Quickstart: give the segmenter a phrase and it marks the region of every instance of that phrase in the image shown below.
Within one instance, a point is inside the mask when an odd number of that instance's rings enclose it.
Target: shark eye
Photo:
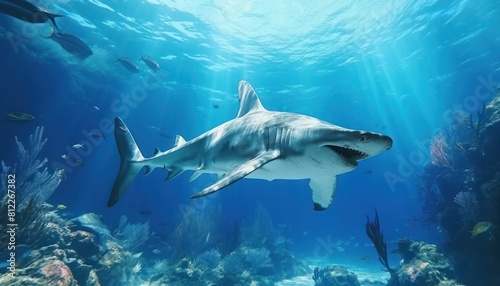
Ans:
[[[366,141],[366,137],[365,136],[361,136],[360,140],[361,142],[365,142]]]

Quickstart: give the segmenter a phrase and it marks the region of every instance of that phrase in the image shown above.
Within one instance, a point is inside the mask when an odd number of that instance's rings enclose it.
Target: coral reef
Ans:
[[[60,170],[50,173],[45,166],[47,162],[47,158],[39,159],[40,153],[44,146],[47,140],[43,138],[43,127],[37,127],[33,135],[30,136],[29,150],[25,148],[22,142],[15,138],[18,149],[18,163],[13,167],[7,166],[3,160],[1,163],[2,167],[2,171],[0,175],[0,193],[5,194],[0,200],[1,205],[0,220],[0,241],[2,245],[6,244],[7,234],[6,230],[7,224],[8,207],[7,200],[8,196],[7,187],[7,178],[9,174],[15,174],[16,186],[15,192],[16,210],[17,215],[15,221],[18,226],[17,230],[18,244],[37,244],[52,243],[46,241],[52,239],[57,239],[57,235],[54,231],[54,224],[61,223],[55,212],[46,212],[47,209],[54,208],[45,203],[60,184],[64,175],[64,171]]]
[[[217,249],[211,249],[197,256],[194,261],[197,268],[204,272],[214,269],[218,267],[221,261],[221,255]]]
[[[423,242],[416,242],[406,238],[398,240],[398,248],[403,258],[400,267],[396,270],[396,274],[401,285],[407,286],[416,285],[462,285],[455,281],[454,279],[456,275],[454,268],[450,260],[440,251],[436,245],[427,244]]]
[[[341,266],[329,266],[324,268],[320,268],[316,267],[314,270],[313,279],[315,281],[315,285],[318,286],[343,285],[341,286],[360,286],[357,276],[346,268]]]
[[[469,115],[462,111],[456,111],[452,113],[451,122],[438,133],[432,142],[430,148],[432,162],[425,166],[420,178],[419,191],[424,217],[418,220],[427,224],[437,223],[444,231],[448,239],[444,246],[457,272],[458,280],[468,285],[500,284],[500,277],[498,273],[500,262],[493,253],[498,253],[500,249],[500,196],[500,152],[498,148],[500,144],[500,94],[497,94],[490,103],[483,105],[480,110]],[[485,222],[493,226],[471,237],[470,232],[478,222]]]
[[[1,184],[0,189],[2,193],[6,193],[7,187],[7,176],[9,172],[16,173],[16,198],[18,210],[22,210],[28,202],[33,200],[39,203],[44,203],[52,194],[57,188],[61,182],[64,175],[64,170],[60,170],[50,173],[45,165],[48,161],[47,157],[43,159],[38,159],[40,152],[43,148],[47,140],[43,138],[43,127],[37,127],[34,134],[30,135],[30,142],[28,151],[16,136],[15,140],[18,147],[18,163],[13,167],[8,167],[2,160],[2,172],[0,176],[0,180]]]
[[[123,239],[122,245],[127,249],[131,250],[131,251],[135,250],[143,244],[150,238],[151,234],[149,228],[149,223],[139,223],[137,224],[127,223],[127,220],[125,216],[122,216],[120,220],[120,224],[117,230],[118,233]]]

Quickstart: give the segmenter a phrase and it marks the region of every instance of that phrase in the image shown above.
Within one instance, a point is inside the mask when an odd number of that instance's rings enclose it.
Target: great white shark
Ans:
[[[323,210],[331,206],[336,190],[337,175],[351,171],[357,167],[358,161],[371,157],[391,148],[393,139],[385,135],[365,131],[348,129],[308,116],[294,113],[269,111],[264,108],[252,86],[245,81],[239,81],[238,94],[240,106],[237,117],[214,128],[187,142],[178,134],[174,147],[163,152],[156,148],[153,156],[148,158],[143,156],[125,123],[119,117],[115,118],[114,134],[121,161],[119,171],[114,183],[107,206],[112,206],[118,201],[134,178],[142,168],[146,168],[145,174],[149,174],[155,168],[166,168],[169,172],[166,180],[173,179],[184,171],[193,170],[193,174],[189,180],[194,180],[204,173],[218,174],[220,179],[191,197],[196,198],[211,194],[243,178],[252,178],[269,180],[280,179],[296,180],[308,178],[315,210]]]

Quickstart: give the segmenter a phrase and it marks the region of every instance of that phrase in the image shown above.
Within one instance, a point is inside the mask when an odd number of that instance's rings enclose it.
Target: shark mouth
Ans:
[[[328,145],[325,147],[327,147],[341,157],[347,161],[353,164],[357,164],[356,160],[357,161],[369,157],[369,155],[368,154],[358,150],[349,148],[348,147],[344,147],[332,145]]]

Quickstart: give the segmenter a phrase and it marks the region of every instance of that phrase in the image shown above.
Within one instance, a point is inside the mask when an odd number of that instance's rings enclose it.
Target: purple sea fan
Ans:
[[[466,228],[472,226],[478,220],[479,206],[478,201],[475,194],[471,192],[467,192],[461,191],[455,196],[454,200],[459,206],[459,211],[462,221],[464,227]]]

